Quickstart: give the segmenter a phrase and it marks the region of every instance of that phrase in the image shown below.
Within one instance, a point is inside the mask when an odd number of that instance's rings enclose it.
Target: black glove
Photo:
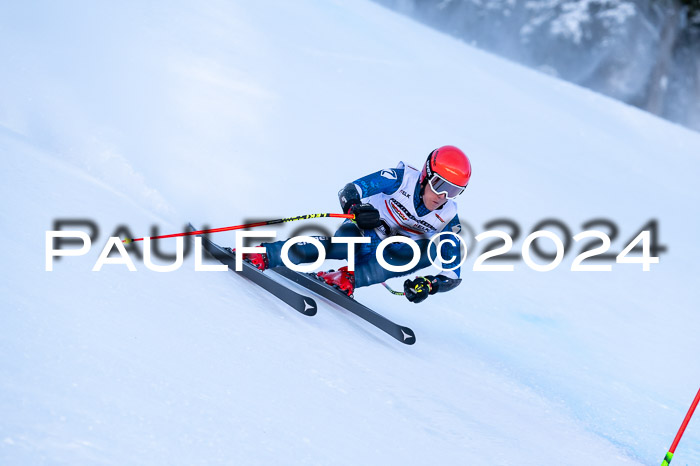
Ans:
[[[407,299],[412,302],[419,303],[425,300],[429,294],[431,295],[440,292],[444,292],[452,290],[461,283],[461,279],[454,279],[446,277],[442,275],[433,276],[417,277],[413,280],[406,280],[404,283],[404,292]]]
[[[358,227],[362,229],[374,229],[381,225],[381,220],[379,212],[375,207],[370,204],[356,204],[349,208],[348,213],[356,215],[354,220]]]
[[[417,277],[413,280],[406,280],[404,283],[404,292],[406,297],[410,302],[419,303],[427,299],[429,294],[434,294],[437,290],[433,291],[431,277]]]

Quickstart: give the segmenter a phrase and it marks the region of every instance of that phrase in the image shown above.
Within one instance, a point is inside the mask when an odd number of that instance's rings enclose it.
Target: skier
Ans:
[[[342,267],[337,271],[317,272],[325,282],[352,296],[356,288],[383,282],[389,278],[410,274],[430,265],[428,253],[435,258],[435,246],[428,252],[428,245],[431,237],[442,232],[455,233],[447,238],[452,240],[453,244],[443,243],[440,255],[451,263],[460,263],[460,241],[457,235],[461,230],[455,198],[464,191],[471,177],[471,165],[467,156],[455,146],[443,146],[430,153],[421,171],[400,162],[396,169],[385,169],[360,178],[341,189],[339,195],[342,212],[356,215],[354,220],[346,220],[335,233],[336,237],[370,237],[371,243],[355,244],[355,271],[349,271],[347,267]],[[385,237],[402,235],[415,240],[421,251],[420,261],[413,269],[402,273],[388,271],[378,263],[375,253],[378,245]],[[404,293],[408,300],[415,303],[423,302],[429,295],[454,289],[460,282],[459,267],[433,276],[421,276],[404,281]],[[242,257],[261,270],[284,265],[281,259],[281,251],[284,241],[263,244],[267,253],[247,253]],[[406,265],[413,256],[413,249],[406,243],[391,243],[384,251],[384,258],[390,265]],[[298,264],[314,262],[318,257],[318,251],[312,243],[297,243],[289,249],[288,255],[291,262]],[[341,243],[332,243],[329,237],[317,237],[324,247],[327,259],[347,259],[348,246]]]

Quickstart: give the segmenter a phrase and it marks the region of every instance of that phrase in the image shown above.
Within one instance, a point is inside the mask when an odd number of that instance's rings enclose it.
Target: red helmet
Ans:
[[[471,165],[467,156],[458,147],[446,145],[434,150],[430,153],[421,173],[420,182],[425,183],[433,181],[434,178],[439,178],[457,187],[464,189],[468,185],[471,175]],[[454,195],[454,190],[450,190],[449,199],[457,196],[461,190]],[[432,182],[430,186],[436,188]]]

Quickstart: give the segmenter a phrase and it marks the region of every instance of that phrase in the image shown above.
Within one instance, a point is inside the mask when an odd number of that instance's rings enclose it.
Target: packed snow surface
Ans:
[[[367,1],[291,2],[7,3],[0,14],[0,152],[2,159],[0,239],[4,246],[0,283],[0,464],[339,464],[649,465],[660,463],[698,387],[700,350],[698,300],[700,135],[601,96],[488,55]],[[91,271],[108,237],[123,226],[136,236],[180,231],[187,222],[215,227],[309,213],[339,211],[336,193],[345,183],[403,160],[420,166],[430,150],[444,144],[456,144],[471,156],[475,174],[459,205],[470,250],[460,287],[415,306],[377,286],[357,290],[356,299],[417,333],[417,344],[405,347],[353,315],[318,297],[319,314],[307,318],[232,272],[195,272],[191,253],[176,273],[151,272],[131,251],[137,271],[113,264]],[[638,264],[612,264],[611,272],[572,272],[570,266],[583,245],[575,243],[555,271],[538,273],[514,258],[514,272],[474,272],[472,268],[484,245],[472,238],[498,218],[512,219],[522,230],[511,251],[519,254],[524,238],[541,219],[559,219],[576,235],[589,220],[607,218],[620,228],[610,250],[617,255],[650,219],[658,220],[658,243],[668,248],[648,273]],[[100,227],[89,254],[55,260],[52,273],[45,270],[45,235],[57,219],[90,219]],[[673,464],[700,464],[700,419],[692,419]],[[333,230],[339,222],[320,219],[307,225]],[[220,244],[234,244],[233,232],[211,236]],[[276,229],[281,240],[303,224]],[[159,245],[172,254],[175,240]]]

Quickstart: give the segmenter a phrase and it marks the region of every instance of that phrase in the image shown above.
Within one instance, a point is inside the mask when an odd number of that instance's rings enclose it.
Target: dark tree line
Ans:
[[[700,0],[375,0],[477,46],[603,93],[700,131]]]

